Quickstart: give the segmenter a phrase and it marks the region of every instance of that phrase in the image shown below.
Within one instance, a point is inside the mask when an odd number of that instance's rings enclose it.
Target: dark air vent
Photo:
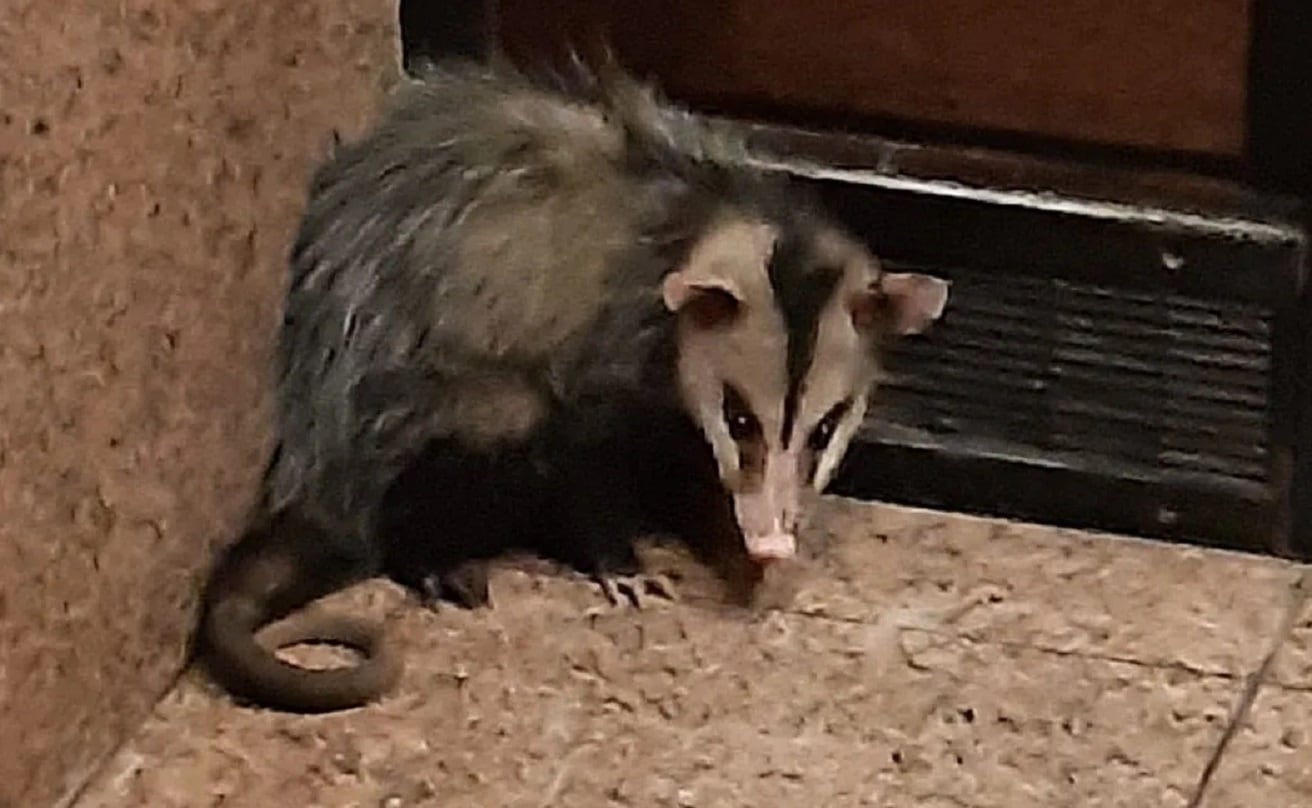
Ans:
[[[1270,386],[1273,313],[1261,306],[1164,293],[1138,293],[1060,279],[927,268],[954,280],[951,314],[926,340],[903,342],[887,358],[888,376],[867,431],[870,438],[928,445],[947,452],[990,454],[1023,462],[1052,463],[1092,473],[1110,472],[1158,483],[1207,486],[1250,498],[1262,498],[1269,483]]]

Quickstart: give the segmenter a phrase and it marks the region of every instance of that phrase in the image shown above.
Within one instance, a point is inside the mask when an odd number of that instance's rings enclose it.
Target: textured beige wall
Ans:
[[[354,133],[375,108],[378,92],[397,72],[394,0],[11,0],[0,5],[0,745],[0,806],[43,806],[65,799],[140,719],[180,668],[204,570],[218,545],[233,538],[252,496],[268,440],[262,369],[270,350],[287,250],[311,162],[323,153],[331,128]]]

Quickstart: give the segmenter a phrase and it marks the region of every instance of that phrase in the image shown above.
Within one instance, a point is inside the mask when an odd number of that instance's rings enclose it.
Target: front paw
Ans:
[[[610,572],[600,573],[595,577],[610,606],[616,608],[630,605],[635,608],[644,609],[663,600],[670,602],[677,601],[679,597],[674,585],[666,575],[640,572],[624,574]]]

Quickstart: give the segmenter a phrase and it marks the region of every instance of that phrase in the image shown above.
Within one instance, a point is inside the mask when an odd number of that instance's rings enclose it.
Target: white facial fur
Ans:
[[[816,263],[839,273],[818,318],[813,349],[799,389],[791,431],[782,435],[789,387],[787,325],[776,300],[767,270],[780,233],[772,224],[727,216],[697,244],[681,267],[667,276],[663,290],[667,307],[681,313],[678,374],[684,404],[702,428],[717,461],[722,481],[734,497],[735,509],[749,554],[761,562],[791,556],[795,551],[795,533],[804,488],[818,494],[828,485],[866,414],[869,393],[878,370],[877,347],[882,336],[920,332],[941,315],[946,301],[947,283],[925,276],[882,273],[875,259],[859,245],[835,231],[822,231],[811,246]],[[737,394],[753,425],[735,435],[726,415],[726,386]],[[812,434],[834,407],[844,401],[846,406],[823,445],[812,446]]]

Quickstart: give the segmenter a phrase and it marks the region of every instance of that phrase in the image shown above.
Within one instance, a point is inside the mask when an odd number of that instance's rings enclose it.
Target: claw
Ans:
[[[678,601],[679,597],[673,584],[667,576],[659,574],[640,573],[633,575],[603,575],[599,577],[599,583],[607,599],[612,607],[620,607],[626,601],[635,608],[644,609],[652,602],[651,596],[657,596],[669,601]]]

